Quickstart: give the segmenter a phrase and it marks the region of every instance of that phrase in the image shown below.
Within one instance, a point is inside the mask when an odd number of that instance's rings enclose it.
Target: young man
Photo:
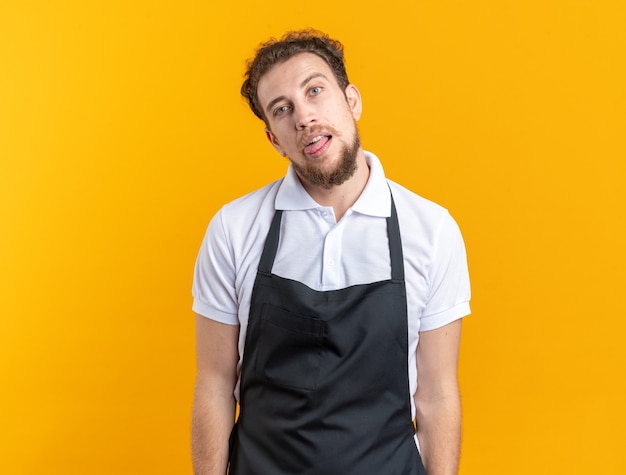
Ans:
[[[193,416],[193,455],[196,474],[273,475],[290,474],[341,475],[457,474],[460,440],[460,404],[456,373],[462,316],[468,315],[470,293],[464,245],[458,228],[446,210],[385,178],[379,159],[362,149],[356,125],[362,106],[359,90],[347,80],[341,44],[316,31],[294,31],[262,45],[248,67],[242,91],[254,113],[265,122],[265,135],[277,151],[291,161],[286,177],[223,207],[212,220],[198,256],[193,289],[197,326],[198,371]],[[240,417],[233,430],[236,401],[240,403]]]

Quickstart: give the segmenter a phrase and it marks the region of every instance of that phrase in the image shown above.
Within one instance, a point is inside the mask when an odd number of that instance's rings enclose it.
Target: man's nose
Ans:
[[[296,109],[296,127],[299,131],[309,126],[316,121],[316,117],[313,109],[305,104],[300,104]]]

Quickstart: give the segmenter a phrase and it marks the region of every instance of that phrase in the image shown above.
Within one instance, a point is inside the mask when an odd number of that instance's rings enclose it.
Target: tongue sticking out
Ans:
[[[315,157],[322,155],[324,153],[330,142],[330,136],[322,136],[320,139],[306,146],[303,150],[305,154]]]

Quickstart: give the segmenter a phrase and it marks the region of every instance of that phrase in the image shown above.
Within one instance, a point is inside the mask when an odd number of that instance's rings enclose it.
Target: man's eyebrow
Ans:
[[[310,82],[314,79],[318,78],[319,77],[326,79],[327,79],[325,75],[321,73],[317,72],[312,74],[307,77],[300,83],[300,87],[303,88]]]
[[[300,84],[300,88],[304,88],[308,83],[315,79],[320,77],[327,80],[326,76],[322,73],[316,72],[306,77]],[[266,107],[266,113],[270,113],[272,108],[278,103],[282,101],[287,98],[284,96],[279,96],[268,103]]]
[[[271,113],[271,109],[278,103],[282,101],[287,97],[284,96],[279,96],[268,103],[266,107],[266,111],[267,113]]]

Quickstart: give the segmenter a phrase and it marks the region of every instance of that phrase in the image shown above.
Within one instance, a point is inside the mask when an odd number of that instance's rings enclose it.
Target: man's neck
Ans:
[[[310,196],[320,205],[333,207],[336,221],[339,222],[346,212],[358,199],[366,185],[369,178],[370,171],[365,158],[363,151],[360,151],[357,158],[357,167],[353,176],[340,185],[334,186],[331,188],[323,188],[306,182],[301,179],[301,183]]]

